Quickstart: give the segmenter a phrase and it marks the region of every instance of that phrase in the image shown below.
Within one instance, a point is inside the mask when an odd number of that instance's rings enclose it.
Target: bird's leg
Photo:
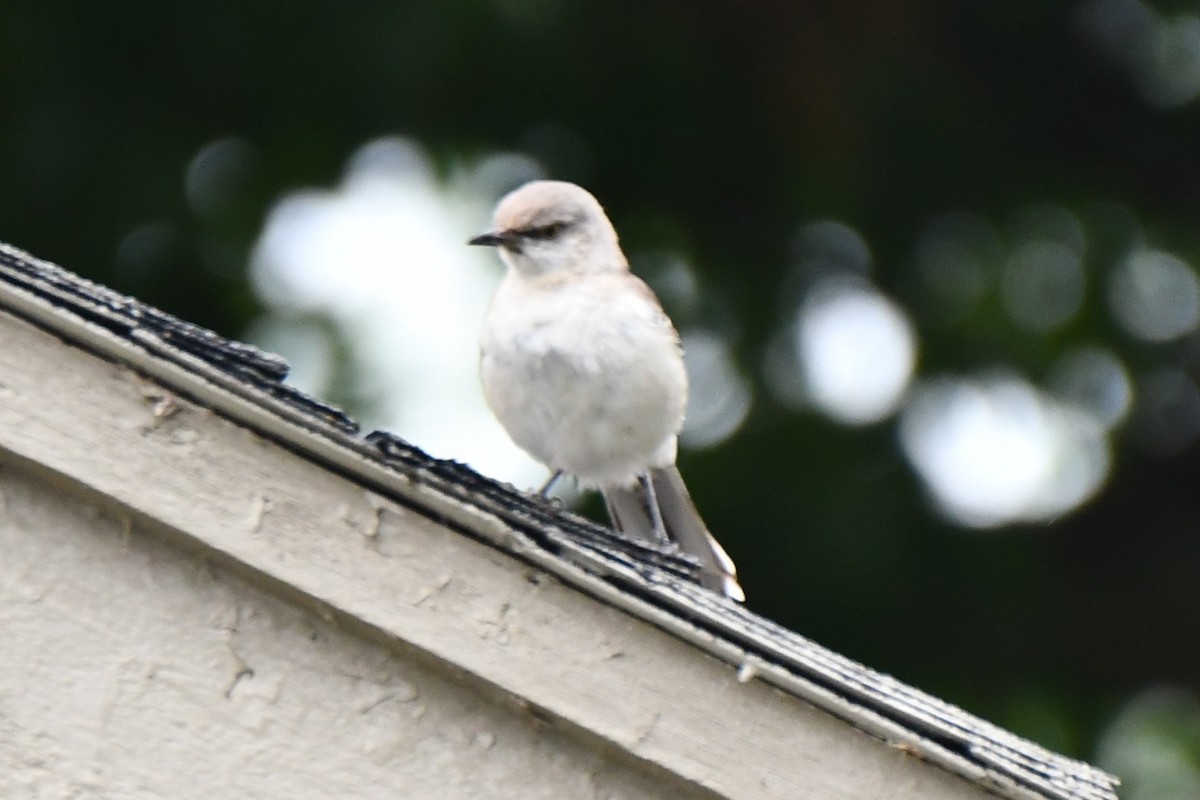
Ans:
[[[642,473],[639,477],[639,481],[645,493],[645,500],[651,523],[655,543],[661,546],[667,546],[672,544],[665,527],[650,473]]]
[[[614,531],[623,531],[624,528],[618,515],[616,508],[611,501],[607,493],[602,492],[601,495],[605,505],[606,511],[612,527]]]
[[[563,474],[563,470],[555,470],[540,489],[538,493],[542,498],[546,498],[553,487]]]

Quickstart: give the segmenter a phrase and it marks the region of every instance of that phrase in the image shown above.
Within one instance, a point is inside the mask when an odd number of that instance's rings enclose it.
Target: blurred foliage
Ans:
[[[165,4],[9,1],[0,17],[0,238],[228,335],[241,336],[262,309],[244,280],[248,254],[273,199],[294,187],[335,183],[347,155],[369,138],[395,132],[419,139],[443,166],[499,148],[530,152],[556,177],[583,182],[605,203],[629,248],[683,252],[727,309],[738,359],[757,384],[755,407],[742,431],[718,448],[682,454],[682,467],[708,521],[738,562],[753,608],[843,652],[1069,752],[1087,756],[1121,703],[1150,683],[1196,684],[1199,661],[1200,463],[1195,446],[1168,457],[1140,451],[1118,433],[1110,484],[1092,503],[1050,525],[968,532],[938,518],[900,454],[893,425],[848,428],[774,405],[761,380],[762,352],[789,311],[780,307],[801,222],[832,217],[853,226],[872,247],[875,282],[909,309],[918,327],[923,373],[1010,365],[1037,381],[1068,345],[1100,343],[1118,353],[1134,375],[1165,364],[1196,370],[1195,340],[1149,346],[1123,335],[1106,309],[1102,272],[1140,239],[1200,263],[1200,103],[1156,101],[1096,29],[1097,9],[1146,9],[1135,2],[779,2],[502,0]],[[1045,334],[1018,327],[1003,312],[992,277],[979,307],[948,325],[916,266],[923,232],[946,213],[966,211],[996,230],[1000,248],[1029,209],[1047,204],[1070,211],[1086,229],[1088,283],[1082,312],[1068,325]],[[249,143],[246,168],[231,179],[228,201],[207,210],[184,197],[185,171],[202,146],[231,135]],[[1175,2],[1164,14],[1196,10]]]

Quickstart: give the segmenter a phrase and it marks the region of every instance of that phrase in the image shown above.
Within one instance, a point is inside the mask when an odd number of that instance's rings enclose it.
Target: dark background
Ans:
[[[1198,341],[1140,344],[1112,322],[1100,274],[1140,238],[1194,263],[1200,256],[1200,109],[1187,92],[1172,96],[1148,78],[1157,52],[1169,74],[1186,76],[1200,61],[1182,34],[1172,50],[1152,47],[1154,25],[1187,24],[1194,3],[1022,1],[771,2],[498,0],[358,2],[45,3],[22,0],[0,10],[0,238],[234,338],[263,310],[245,280],[247,257],[273,200],[295,187],[335,185],[347,156],[367,140],[395,132],[419,140],[442,166],[502,148],[529,152],[553,175],[585,184],[606,204],[626,244],[685,252],[709,291],[726,299],[737,321],[734,347],[745,372],[761,387],[761,354],[779,321],[778,292],[790,269],[795,232],[802,221],[832,217],[853,226],[872,247],[875,283],[911,313],[921,342],[920,374],[963,373],[1002,362],[1037,382],[1056,355],[1080,342],[1107,346],[1134,375],[1162,366],[1195,367]],[[681,466],[708,520],[739,564],[752,607],[814,639],[1062,751],[1132,770],[1113,742],[1144,724],[1178,750],[1177,786],[1191,787],[1200,758],[1200,718],[1190,691],[1199,677],[1200,459],[1187,431],[1169,456],[1116,431],[1110,480],[1090,504],[1047,524],[971,532],[937,516],[900,452],[893,423],[851,429],[779,406],[759,390],[751,416],[736,436],[717,448],[681,454]],[[1086,306],[1068,326],[1041,335],[1008,322],[991,293],[967,319],[944,325],[914,268],[920,234],[938,215],[963,209],[1003,228],[1036,204],[1057,204],[1079,217],[1089,234]],[[255,159],[232,179],[234,200],[205,215],[188,206],[182,188],[184,169],[201,146],[226,135],[252,143]],[[165,234],[133,264],[115,255],[123,235],[151,218]]]

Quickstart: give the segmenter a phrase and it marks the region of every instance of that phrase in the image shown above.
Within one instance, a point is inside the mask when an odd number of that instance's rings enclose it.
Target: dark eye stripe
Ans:
[[[554,237],[567,227],[567,223],[563,222],[555,222],[545,225],[527,228],[521,231],[521,235],[526,239],[542,240],[549,239]]]

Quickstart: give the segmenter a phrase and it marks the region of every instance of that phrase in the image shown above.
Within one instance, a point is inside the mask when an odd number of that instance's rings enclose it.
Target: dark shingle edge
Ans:
[[[0,277],[9,284],[20,288],[115,334],[148,347],[160,342],[164,357],[174,352],[186,353],[294,407],[300,412],[345,433],[357,433],[359,426],[339,409],[309,396],[282,382],[290,369],[287,362],[278,355],[264,352],[250,345],[226,339],[209,330],[182,320],[101,285],[82,278],[54,264],[41,260],[0,242]]]
[[[738,665],[740,680],[762,679],[800,696],[864,730],[1009,797],[1039,796],[1059,800],[1116,800],[1117,778],[1085,763],[1058,755],[900,682],[831,651],[693,583],[697,566],[689,559],[636,542],[481,475],[457,462],[435,459],[393,435],[379,431],[358,439],[358,425],[342,411],[283,384],[288,368],[283,358],[221,337],[0,242],[0,305],[110,358],[124,359],[88,332],[88,324],[99,327],[152,357],[174,364],[259,406],[261,411],[306,430],[419,486],[503,520],[527,540],[518,544],[482,535],[467,522],[446,519],[447,523],[571,581],[575,570],[556,569],[556,561],[579,567],[659,611],[643,617]],[[333,461],[305,448],[273,426],[274,432],[263,431],[287,447],[361,480],[352,458]],[[422,506],[412,493],[397,500]],[[438,503],[430,502],[425,509],[440,517]],[[645,609],[622,604],[634,614]]]

